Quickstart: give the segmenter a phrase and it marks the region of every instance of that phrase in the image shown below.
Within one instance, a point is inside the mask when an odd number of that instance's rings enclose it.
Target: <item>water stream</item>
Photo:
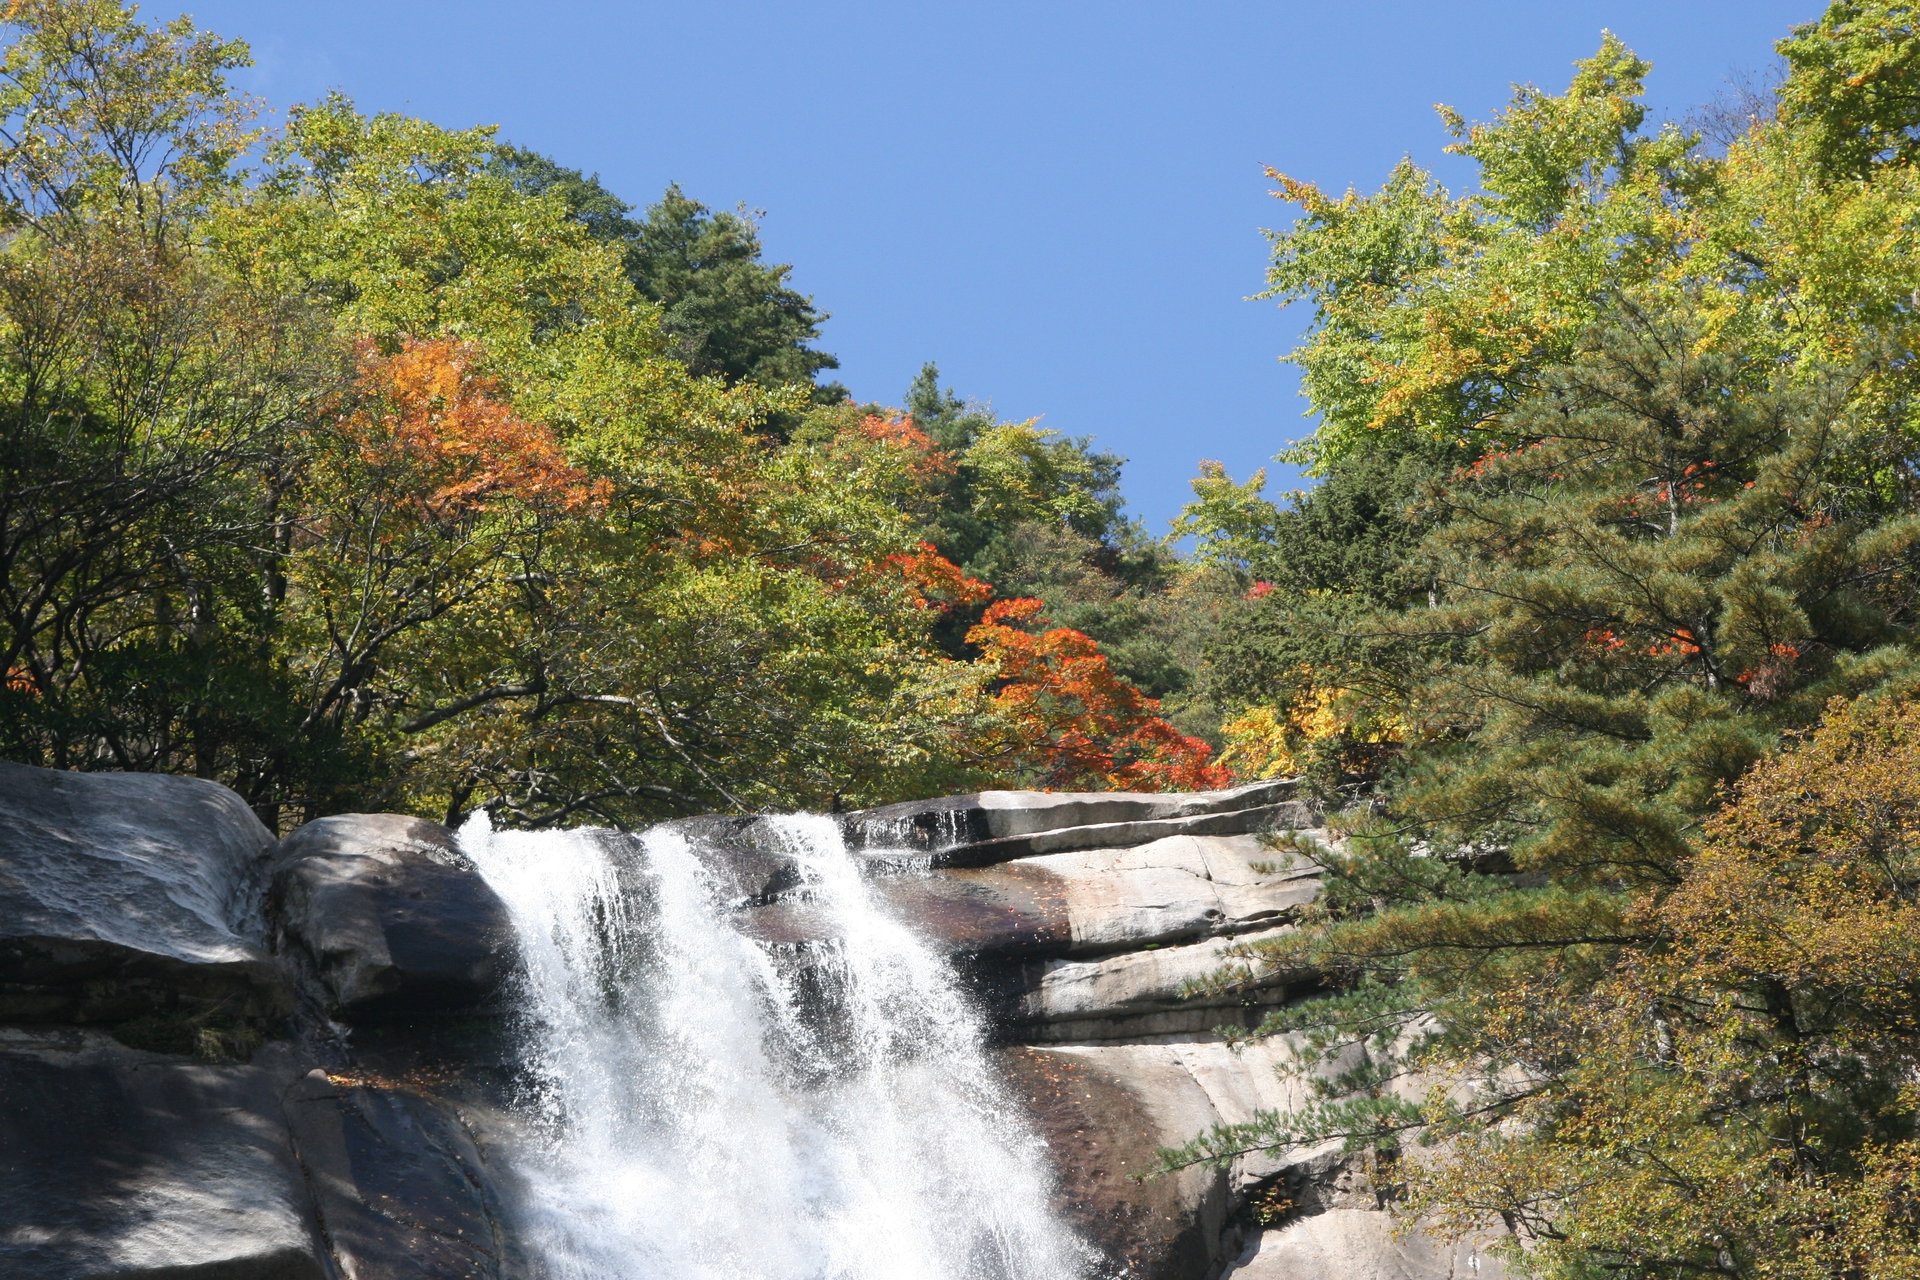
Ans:
[[[550,1280],[1079,1280],[1085,1270],[1081,1249],[1050,1212],[1044,1150],[1005,1098],[985,1052],[984,1028],[940,956],[882,907],[830,819],[797,816],[772,823],[773,836],[799,871],[799,894],[822,940],[784,949],[737,932],[707,869],[680,832],[492,833],[480,817],[460,832],[462,845],[511,911],[529,971],[521,1009],[533,1148],[525,1153],[527,1237]]]

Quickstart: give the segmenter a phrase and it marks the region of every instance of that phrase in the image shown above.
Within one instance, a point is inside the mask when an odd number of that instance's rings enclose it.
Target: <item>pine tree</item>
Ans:
[[[1853,390],[1873,364],[1789,378],[1775,364],[1714,350],[1691,322],[1626,309],[1588,335],[1505,424],[1506,439],[1428,490],[1425,534],[1412,559],[1434,590],[1433,602],[1369,613],[1347,628],[1350,673],[1372,673],[1352,696],[1397,714],[1408,727],[1407,757],[1374,809],[1336,820],[1351,836],[1339,850],[1299,846],[1328,870],[1329,890],[1301,931],[1245,949],[1242,963],[1322,975],[1335,994],[1279,1012],[1260,1033],[1308,1032],[1310,1058],[1364,1042],[1374,1056],[1334,1083],[1354,1096],[1210,1134],[1168,1159],[1176,1163],[1343,1133],[1387,1142],[1428,1117],[1384,1084],[1410,1061],[1511,1062],[1500,1022],[1515,1005],[1571,1008],[1627,956],[1656,944],[1660,928],[1635,908],[1683,882],[1701,818],[1785,732],[1814,724],[1830,699],[1920,687],[1920,516],[1915,515],[1916,454],[1897,405],[1870,412]],[[1217,981],[1231,988],[1246,971],[1228,970]]]
[[[623,250],[626,273],[641,295],[660,306],[665,327],[676,342],[676,354],[696,373],[718,375],[731,384],[750,381],[770,387],[798,382],[816,383],[821,372],[839,367],[837,358],[812,347],[827,316],[788,284],[790,265],[765,263],[754,214],[711,210],[672,183],[642,217],[591,176],[523,148],[502,147],[495,165],[528,194],[557,193],[575,218],[597,239],[617,243]],[[824,405],[847,399],[847,389],[836,383],[817,384],[812,398]]]

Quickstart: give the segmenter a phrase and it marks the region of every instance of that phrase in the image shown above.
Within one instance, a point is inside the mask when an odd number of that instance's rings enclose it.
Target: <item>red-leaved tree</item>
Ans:
[[[995,728],[971,747],[980,761],[1015,782],[1055,790],[1193,790],[1226,786],[1230,780],[1226,769],[1210,763],[1211,747],[1158,717],[1159,703],[1118,678],[1095,640],[1068,627],[1029,631],[1019,624],[1043,625],[1041,600],[1010,599],[993,602],[967,637],[992,668],[998,687],[992,696],[998,715]]]

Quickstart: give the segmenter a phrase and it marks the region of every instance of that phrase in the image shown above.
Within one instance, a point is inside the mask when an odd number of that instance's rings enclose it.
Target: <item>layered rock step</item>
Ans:
[[[1236,948],[1284,936],[1320,891],[1320,868],[1271,838],[1284,832],[1326,844],[1321,812],[1284,779],[1227,791],[1181,795],[997,792],[889,807],[841,818],[848,840],[876,863],[876,885],[895,909],[948,947],[995,1018],[1006,1079],[1054,1152],[1064,1214],[1121,1275],[1167,1280],[1232,1276],[1236,1280],[1420,1280],[1501,1274],[1484,1240],[1438,1241],[1400,1228],[1367,1158],[1338,1148],[1251,1153],[1222,1168],[1199,1166],[1144,1180],[1162,1148],[1178,1147],[1209,1129],[1301,1107],[1315,1086],[1358,1065],[1359,1046],[1308,1073],[1300,1069],[1283,1037],[1235,1045],[1229,1038],[1313,987],[1311,979],[1259,973],[1224,997],[1195,993],[1195,986],[1226,969],[1246,969]],[[805,901],[775,879],[740,912],[760,936],[803,946],[809,935]],[[1431,1082],[1405,1081],[1406,1097],[1417,1098]]]

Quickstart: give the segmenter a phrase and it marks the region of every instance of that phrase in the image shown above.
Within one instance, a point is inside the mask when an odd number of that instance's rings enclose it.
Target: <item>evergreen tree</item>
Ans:
[[[1891,419],[1848,406],[1871,364],[1786,381],[1766,362],[1713,349],[1685,318],[1648,316],[1632,308],[1596,331],[1507,424],[1509,439],[1437,486],[1429,499],[1434,526],[1419,545],[1415,563],[1434,583],[1435,603],[1367,619],[1353,636],[1379,674],[1372,688],[1420,725],[1417,757],[1397,802],[1461,844],[1498,840],[1522,867],[1610,880],[1672,877],[1685,852],[1685,832],[1712,801],[1787,729],[1811,724],[1829,697],[1872,689],[1911,670],[1920,593],[1920,516],[1914,515],[1914,446]]]
[[[1387,754],[1367,707],[1349,693],[1369,683],[1371,657],[1350,638],[1358,621],[1371,612],[1428,602],[1433,583],[1412,557],[1424,524],[1419,507],[1424,488],[1458,463],[1459,448],[1420,437],[1380,433],[1368,446],[1323,459],[1318,483],[1278,504],[1263,498],[1264,472],[1238,485],[1213,463],[1195,483],[1196,497],[1175,523],[1175,532],[1196,537],[1196,558],[1223,575],[1235,587],[1205,638],[1196,694],[1228,718],[1242,771],[1253,774],[1304,773],[1327,799],[1355,775],[1374,776]],[[1340,716],[1326,715],[1339,702]]]
[[[836,357],[811,347],[827,315],[816,310],[811,299],[788,286],[789,265],[765,263],[754,217],[744,212],[712,211],[673,184],[641,217],[592,177],[525,149],[502,147],[494,165],[527,194],[557,193],[572,215],[597,239],[619,245],[627,276],[643,296],[661,307],[663,324],[676,343],[676,354],[695,373],[718,375],[731,384],[749,381],[771,387],[797,382],[815,383],[820,372],[839,367]],[[830,404],[846,399],[845,387],[829,382],[814,387],[814,400]]]
[[[1702,817],[1784,733],[1813,725],[1831,699],[1913,689],[1920,676],[1920,522],[1914,440],[1899,428],[1905,407],[1864,401],[1856,389],[1878,373],[1876,363],[1789,377],[1775,363],[1715,349],[1694,322],[1623,307],[1616,321],[1594,328],[1505,421],[1506,439],[1425,489],[1425,531],[1408,559],[1433,599],[1364,613],[1345,629],[1350,697],[1401,718],[1406,752],[1373,809],[1335,820],[1349,838],[1337,849],[1295,846],[1328,870],[1328,890],[1299,932],[1244,948],[1243,961],[1321,975],[1336,993],[1275,1014],[1260,1033],[1304,1032],[1309,1062],[1367,1046],[1369,1055],[1327,1087],[1320,1105],[1207,1134],[1169,1163],[1341,1135],[1388,1144],[1442,1115],[1391,1088],[1409,1065],[1490,1071],[1488,1116],[1513,1097],[1512,1011],[1569,1017],[1609,975],[1662,942],[1661,926],[1644,912],[1685,881]],[[1234,969],[1216,980],[1231,989],[1248,971]]]

